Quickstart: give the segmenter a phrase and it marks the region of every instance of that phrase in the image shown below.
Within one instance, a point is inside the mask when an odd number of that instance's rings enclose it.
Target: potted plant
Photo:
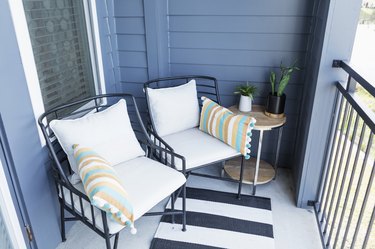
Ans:
[[[284,112],[286,96],[284,92],[286,87],[290,80],[292,73],[297,70],[301,70],[296,66],[296,61],[290,66],[284,66],[281,61],[280,68],[280,77],[278,80],[274,71],[271,71],[270,76],[271,91],[268,96],[265,110],[265,114],[272,117],[277,117],[284,116]]]
[[[239,111],[244,112],[250,112],[252,108],[252,101],[256,92],[257,88],[256,87],[249,84],[249,82],[246,83],[237,87],[237,91],[233,93],[238,94],[240,94]]]

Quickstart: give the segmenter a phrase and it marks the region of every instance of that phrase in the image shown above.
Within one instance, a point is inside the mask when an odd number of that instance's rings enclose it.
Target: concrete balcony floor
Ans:
[[[302,209],[295,206],[293,185],[290,172],[286,169],[280,169],[276,180],[264,185],[259,185],[257,189],[257,195],[271,198],[274,227],[274,233],[276,249],[317,249],[322,248],[313,210],[309,209]],[[136,221],[138,232],[136,235],[131,235],[129,229],[124,229],[120,235],[118,248],[137,249],[148,249],[161,217],[144,217]],[[57,249],[82,249],[80,248],[100,249],[105,248],[104,239],[88,228],[80,222],[76,222],[71,228],[67,234],[67,241],[58,245]],[[191,176],[188,182],[188,186],[206,188],[222,191],[228,191],[236,192],[238,186],[233,183],[215,180],[206,178]],[[250,194],[251,190],[251,185],[244,185],[243,194]],[[153,209],[153,211],[161,210],[167,202],[163,201],[158,206]],[[217,167],[204,169],[212,173],[219,173]]]

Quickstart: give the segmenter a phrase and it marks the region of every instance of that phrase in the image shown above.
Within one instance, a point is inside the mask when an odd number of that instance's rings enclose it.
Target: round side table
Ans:
[[[239,111],[237,106],[231,106],[229,110],[236,114],[248,115],[253,117],[257,120],[254,129],[255,131],[259,131],[258,149],[256,154],[256,158],[252,158],[249,160],[245,160],[244,176],[243,183],[253,184],[253,195],[257,194],[256,193],[256,186],[259,184],[263,184],[267,183],[276,178],[277,167],[279,156],[279,152],[282,134],[283,127],[286,122],[286,117],[276,118],[270,118],[264,114],[264,107],[257,105],[253,105],[251,112],[245,113]],[[261,160],[261,155],[263,136],[264,132],[273,130],[274,129],[278,129],[278,137],[277,141],[275,159],[274,166],[265,161]],[[239,180],[240,172],[240,158],[225,161],[224,170],[231,178]]]

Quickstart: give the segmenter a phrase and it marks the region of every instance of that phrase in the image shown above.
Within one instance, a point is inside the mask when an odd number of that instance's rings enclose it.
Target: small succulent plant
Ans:
[[[280,68],[281,75],[279,81],[277,81],[276,73],[273,71],[271,71],[270,76],[271,90],[273,95],[276,95],[280,97],[284,93],[285,89],[289,82],[292,74],[295,71],[297,71],[301,69],[296,66],[296,62],[292,63],[294,64],[290,66],[284,66],[281,61]]]
[[[233,93],[236,94],[242,94],[240,95],[251,97],[249,98],[253,99],[257,91],[257,88],[249,83],[250,82],[246,82],[246,84],[241,85],[237,87],[237,90]]]

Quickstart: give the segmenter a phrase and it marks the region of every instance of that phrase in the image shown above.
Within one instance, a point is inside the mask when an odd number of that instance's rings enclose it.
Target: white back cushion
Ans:
[[[78,167],[74,158],[72,144],[80,144],[88,147],[95,148],[96,152],[106,158],[109,163],[113,165],[141,156],[145,154],[137,140],[131,125],[125,100],[121,99],[120,101],[103,111],[91,114],[72,120],[54,120],[50,122],[50,126],[68,157],[69,162],[73,171],[78,174]]]
[[[150,114],[155,126],[156,131],[159,136],[163,136],[189,129],[198,126],[199,122],[199,105],[197,97],[196,80],[192,80],[185,84],[175,87],[156,89],[147,88],[149,104]]]

